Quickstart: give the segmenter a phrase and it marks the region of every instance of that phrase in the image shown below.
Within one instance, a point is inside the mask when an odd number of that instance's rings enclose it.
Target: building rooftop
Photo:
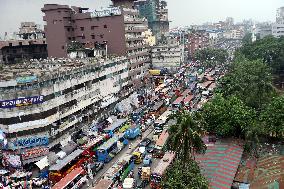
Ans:
[[[53,59],[55,58],[40,60],[31,60],[20,64],[8,65],[4,66],[0,74],[0,87],[3,87],[4,82],[10,81],[10,82],[14,81],[18,85],[26,83],[29,83],[37,81],[38,82],[50,79],[59,77],[61,75],[68,75],[72,72],[76,73],[77,72],[89,68],[101,67],[110,63],[117,61],[127,60],[126,57],[113,57],[107,60],[99,58],[74,59],[63,58],[59,59]]]

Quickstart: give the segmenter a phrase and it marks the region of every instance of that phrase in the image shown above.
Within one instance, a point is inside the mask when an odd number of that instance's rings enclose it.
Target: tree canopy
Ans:
[[[213,67],[219,64],[221,64],[225,63],[228,57],[229,56],[227,51],[223,49],[218,49],[208,48],[204,48],[206,49],[201,49],[196,51],[194,56],[195,60],[200,61],[203,66],[207,68],[209,67]]]
[[[196,162],[194,160],[190,160],[185,163],[187,164],[185,164],[180,160],[176,160],[171,167],[167,170],[163,184],[163,188],[172,189],[208,189],[208,182],[206,178],[201,174],[200,169]]]
[[[266,133],[270,134],[272,136],[279,138],[283,137],[284,133],[284,96],[280,96],[273,99],[271,103],[264,109],[261,115],[261,121],[263,122],[263,126]]]
[[[238,57],[238,59],[232,64],[228,74],[221,79],[219,83],[219,87],[218,91],[222,93],[224,97],[235,96],[241,100],[247,105],[254,108],[259,109],[264,105],[268,103],[275,94],[274,88],[272,84],[272,80],[271,71],[269,67],[260,60],[256,60],[250,61],[242,57]]]
[[[246,59],[253,60],[259,59],[261,60],[272,68],[274,74],[283,74],[284,70],[284,37],[276,38],[272,36],[268,36],[266,37],[258,40],[252,43],[244,43],[243,46],[239,49],[238,53],[240,53],[244,55]]]
[[[194,155],[195,151],[199,153],[204,153],[206,149],[206,147],[203,141],[202,140],[201,135],[203,131],[199,124],[192,117],[189,113],[183,110],[180,112],[178,112],[172,115],[172,118],[176,119],[176,124],[172,125],[168,130],[169,134],[169,138],[167,144],[167,148],[168,150],[176,152],[177,157],[183,162],[186,162],[190,160]]]
[[[245,105],[241,100],[234,96],[230,96],[230,97],[226,99],[220,95],[216,95],[213,99],[204,105],[201,111],[201,117],[205,128],[208,132],[217,134],[218,136],[227,137],[235,136],[236,137],[245,136],[245,134],[249,129],[255,118],[255,113],[253,109]]]

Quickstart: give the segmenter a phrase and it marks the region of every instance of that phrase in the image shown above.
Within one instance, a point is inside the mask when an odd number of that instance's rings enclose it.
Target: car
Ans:
[[[139,146],[143,146],[147,147],[151,142],[152,141],[148,138],[146,138],[141,141]]]
[[[96,162],[92,164],[91,165],[90,167],[93,173],[94,174],[98,173],[102,168],[103,170],[104,164],[103,162]]]
[[[149,145],[146,150],[147,150],[148,153],[153,153],[154,149],[154,145]]]

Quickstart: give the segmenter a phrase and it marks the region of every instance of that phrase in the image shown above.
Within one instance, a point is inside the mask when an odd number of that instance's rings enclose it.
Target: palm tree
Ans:
[[[176,124],[172,125],[168,130],[169,134],[169,139],[167,143],[167,149],[176,152],[177,157],[184,163],[185,163],[191,159],[194,158],[194,152],[201,153],[205,153],[206,147],[204,143],[201,138],[201,135],[203,131],[201,127],[199,125],[193,118],[190,113],[188,113],[183,110],[182,111],[174,114],[170,117],[176,120]]]

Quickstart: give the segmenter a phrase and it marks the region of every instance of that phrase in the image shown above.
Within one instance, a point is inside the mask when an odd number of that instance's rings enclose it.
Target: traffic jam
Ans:
[[[111,116],[102,122],[97,124],[97,129],[93,135],[88,136],[87,140],[78,147],[74,147],[69,155],[64,155],[52,165],[41,170],[48,172],[48,178],[52,189],[86,188],[103,189],[123,188],[127,189],[142,188],[161,188],[161,184],[164,174],[175,158],[175,153],[164,150],[169,135],[167,130],[171,125],[175,124],[175,120],[168,120],[171,114],[182,109],[189,111],[196,111],[213,96],[213,91],[216,86],[215,82],[221,75],[219,68],[202,70],[197,63],[192,63],[182,67],[178,73],[171,76],[168,74],[162,79],[159,78],[158,84],[149,95],[143,97],[140,107],[128,114],[116,114]]]

